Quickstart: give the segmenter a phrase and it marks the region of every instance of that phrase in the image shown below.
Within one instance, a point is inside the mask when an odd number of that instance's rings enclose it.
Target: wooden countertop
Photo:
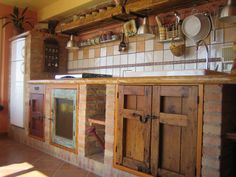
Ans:
[[[195,85],[196,84],[236,84],[236,75],[209,75],[207,76],[175,76],[145,77],[141,77],[135,78],[129,77],[123,77],[103,78],[90,78],[74,79],[54,80],[32,80],[27,83],[32,84],[123,84],[174,84],[191,84]]]

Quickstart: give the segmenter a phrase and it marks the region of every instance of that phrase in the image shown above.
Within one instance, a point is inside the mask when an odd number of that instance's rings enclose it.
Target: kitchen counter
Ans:
[[[117,84],[121,83],[128,84],[177,84],[175,83],[182,84],[236,84],[236,75],[208,75],[206,76],[162,76],[156,77],[158,76],[152,77],[123,77],[103,78],[91,78],[73,79],[53,80],[31,80],[27,83],[34,84]]]

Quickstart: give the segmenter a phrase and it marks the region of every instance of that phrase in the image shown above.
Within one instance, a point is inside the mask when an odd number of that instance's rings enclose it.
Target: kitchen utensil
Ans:
[[[178,57],[184,55],[185,49],[185,44],[180,44],[176,45],[174,42],[174,38],[172,38],[172,43],[171,41],[170,49],[173,55]]]
[[[224,7],[221,11],[219,18],[220,21],[228,23],[235,23],[236,21],[236,0],[228,0],[227,3],[226,7],[225,5]]]
[[[161,20],[158,16],[155,16],[155,19],[157,23],[159,28],[163,26]]]
[[[212,26],[212,24],[209,15],[201,13],[196,13],[198,14],[191,15],[185,18],[182,25],[182,30],[185,36],[187,37],[196,43],[200,41],[205,39],[210,33]]]
[[[121,41],[119,45],[119,51],[122,52],[129,50],[128,49],[128,45],[126,41],[125,40],[125,33],[122,33],[122,37]]]
[[[137,32],[137,30],[135,20],[131,20],[127,22],[124,24],[124,31],[126,36],[134,36]]]
[[[159,27],[159,34],[160,40],[165,40],[166,38],[166,28],[164,27]]]

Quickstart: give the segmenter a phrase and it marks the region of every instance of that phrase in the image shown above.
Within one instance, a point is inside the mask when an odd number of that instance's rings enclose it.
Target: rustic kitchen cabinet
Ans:
[[[134,86],[120,85],[118,91],[119,96],[118,101],[118,110],[116,124],[116,132],[115,163],[120,166],[126,167],[129,169],[153,176],[167,177],[171,176],[186,177],[195,177],[196,157],[197,127],[198,105],[198,86]]]
[[[51,133],[51,143],[55,145],[71,151],[76,152],[77,144],[77,116],[78,106],[77,108],[78,102],[78,92],[77,88],[54,87],[51,91],[51,127],[50,125]]]
[[[44,85],[31,85],[29,100],[29,135],[32,137],[42,140],[44,140],[44,122],[45,118],[44,107]]]

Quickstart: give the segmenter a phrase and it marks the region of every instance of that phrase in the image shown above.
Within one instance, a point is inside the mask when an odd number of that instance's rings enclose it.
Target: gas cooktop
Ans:
[[[59,75],[55,75],[55,79],[71,79],[86,78],[103,78],[112,77],[112,75],[101,74],[87,73],[80,73],[76,74],[71,74]]]

